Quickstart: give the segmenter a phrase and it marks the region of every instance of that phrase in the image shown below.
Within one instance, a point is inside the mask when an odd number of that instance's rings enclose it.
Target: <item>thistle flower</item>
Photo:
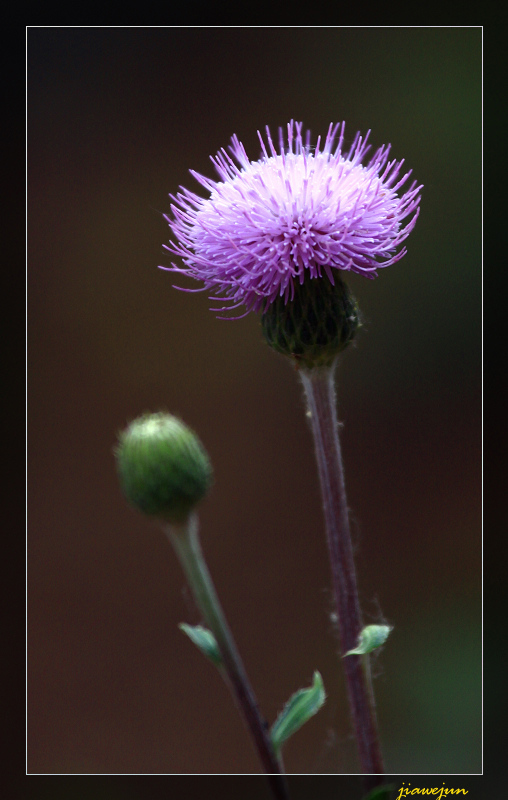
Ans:
[[[169,252],[182,258],[184,266],[160,267],[202,281],[204,287],[193,291],[212,290],[212,300],[224,299],[229,305],[211,310],[219,312],[244,305],[247,311],[264,312],[279,297],[286,303],[294,298],[295,287],[308,279],[327,278],[333,285],[338,272],[355,272],[369,278],[376,278],[378,269],[394,264],[406,254],[406,247],[400,247],[416,224],[421,187],[414,182],[400,195],[411,173],[400,174],[404,161],[389,160],[390,145],[380,147],[366,164],[361,164],[370,148],[367,143],[370,130],[364,138],[357,134],[347,152],[343,152],[345,123],[330,126],[323,147],[319,136],[315,148],[310,147],[310,130],[302,137],[302,124],[291,121],[287,127],[287,146],[279,129],[279,153],[275,149],[268,126],[266,130],[267,146],[258,131],[263,155],[258,161],[250,161],[243,146],[235,135],[229,148],[232,157],[223,149],[212,159],[221,180],[215,181],[191,170],[191,174],[211,195],[205,199],[184,188],[171,198],[173,219],[165,216],[177,241],[164,246]]]

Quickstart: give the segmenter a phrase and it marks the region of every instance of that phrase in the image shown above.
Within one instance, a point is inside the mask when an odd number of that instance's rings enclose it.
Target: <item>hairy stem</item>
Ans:
[[[339,626],[341,656],[356,647],[362,624],[350,530],[342,461],[338,431],[334,377],[335,363],[329,367],[303,368],[300,372],[308,405],[308,411],[315,447],[324,511],[327,540],[332,573],[333,587]],[[358,748],[362,772],[366,774],[383,774],[384,770],[379,741],[374,699],[367,660],[368,656],[351,655],[343,658],[350,707]]]
[[[198,534],[198,522],[196,513],[192,513],[183,525],[166,525],[164,529],[174,547],[204,620],[216,639],[223,661],[222,673],[231,690],[237,705],[251,734],[256,749],[276,800],[288,800],[288,791],[281,759],[276,755],[270,739],[267,723],[263,718],[232,636],[226,621],[201,550]]]

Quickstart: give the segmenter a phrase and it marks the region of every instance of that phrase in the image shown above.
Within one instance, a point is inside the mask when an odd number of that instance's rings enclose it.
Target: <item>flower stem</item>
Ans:
[[[164,530],[174,547],[197,603],[207,625],[213,634],[219,648],[223,662],[222,673],[231,690],[237,705],[251,734],[256,749],[276,800],[288,800],[288,792],[281,759],[276,755],[269,736],[268,725],[261,715],[260,710],[215,591],[201,548],[198,535],[198,515],[193,511],[182,525],[165,525]]]
[[[323,502],[327,538],[340,636],[340,650],[342,656],[356,647],[362,624],[351,538],[337,420],[334,376],[336,361],[331,366],[300,369],[299,373],[304,387],[314,442]],[[361,769],[364,774],[383,774],[384,770],[379,741],[374,699],[367,656],[349,655],[343,659],[350,707],[358,746]]]

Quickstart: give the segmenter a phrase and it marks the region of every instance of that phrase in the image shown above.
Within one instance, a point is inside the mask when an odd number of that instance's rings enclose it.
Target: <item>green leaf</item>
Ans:
[[[361,631],[356,648],[347,652],[344,657],[352,654],[362,655],[368,653],[384,644],[390,633],[393,629],[392,626],[384,625],[368,625]]]
[[[324,703],[326,697],[320,672],[315,671],[313,677],[313,683],[311,687],[297,691],[289,700],[271,728],[270,735],[274,748],[277,752],[284,742],[288,739],[309,719],[319,710]]]
[[[180,623],[179,627],[191,640],[200,650],[206,656],[217,666],[222,666],[222,658],[215,637],[211,631],[201,626],[192,626],[185,623]]]

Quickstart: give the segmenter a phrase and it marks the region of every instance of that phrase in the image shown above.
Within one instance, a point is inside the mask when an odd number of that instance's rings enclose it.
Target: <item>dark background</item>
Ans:
[[[313,449],[296,373],[264,344],[255,314],[235,323],[215,320],[205,294],[189,295],[172,290],[173,276],[156,268],[170,260],[161,247],[170,235],[162,216],[179,184],[196,189],[189,167],[214,177],[210,157],[236,133],[254,160],[261,155],[256,131],[301,119],[315,138],[333,121],[346,120],[346,136],[370,129],[373,147],[389,142],[425,187],[417,226],[407,242],[408,255],[371,282],[354,275],[349,279],[367,321],[354,347],[344,354],[338,376],[339,415],[365,622],[388,621],[396,628],[375,664],[377,701],[387,769],[395,773],[478,773],[481,765],[481,28],[29,28],[28,48],[28,773],[258,773],[258,760],[222,679],[177,628],[179,621],[200,622],[174,553],[158,528],[127,506],[119,491],[112,452],[118,430],[143,411],[165,409],[180,416],[198,432],[214,463],[215,487],[201,509],[202,544],[221,599],[264,713],[271,722],[290,695],[321,671],[329,698],[324,708],[285,747],[286,769],[292,773],[357,772],[343,680],[337,665],[329,574]]]

